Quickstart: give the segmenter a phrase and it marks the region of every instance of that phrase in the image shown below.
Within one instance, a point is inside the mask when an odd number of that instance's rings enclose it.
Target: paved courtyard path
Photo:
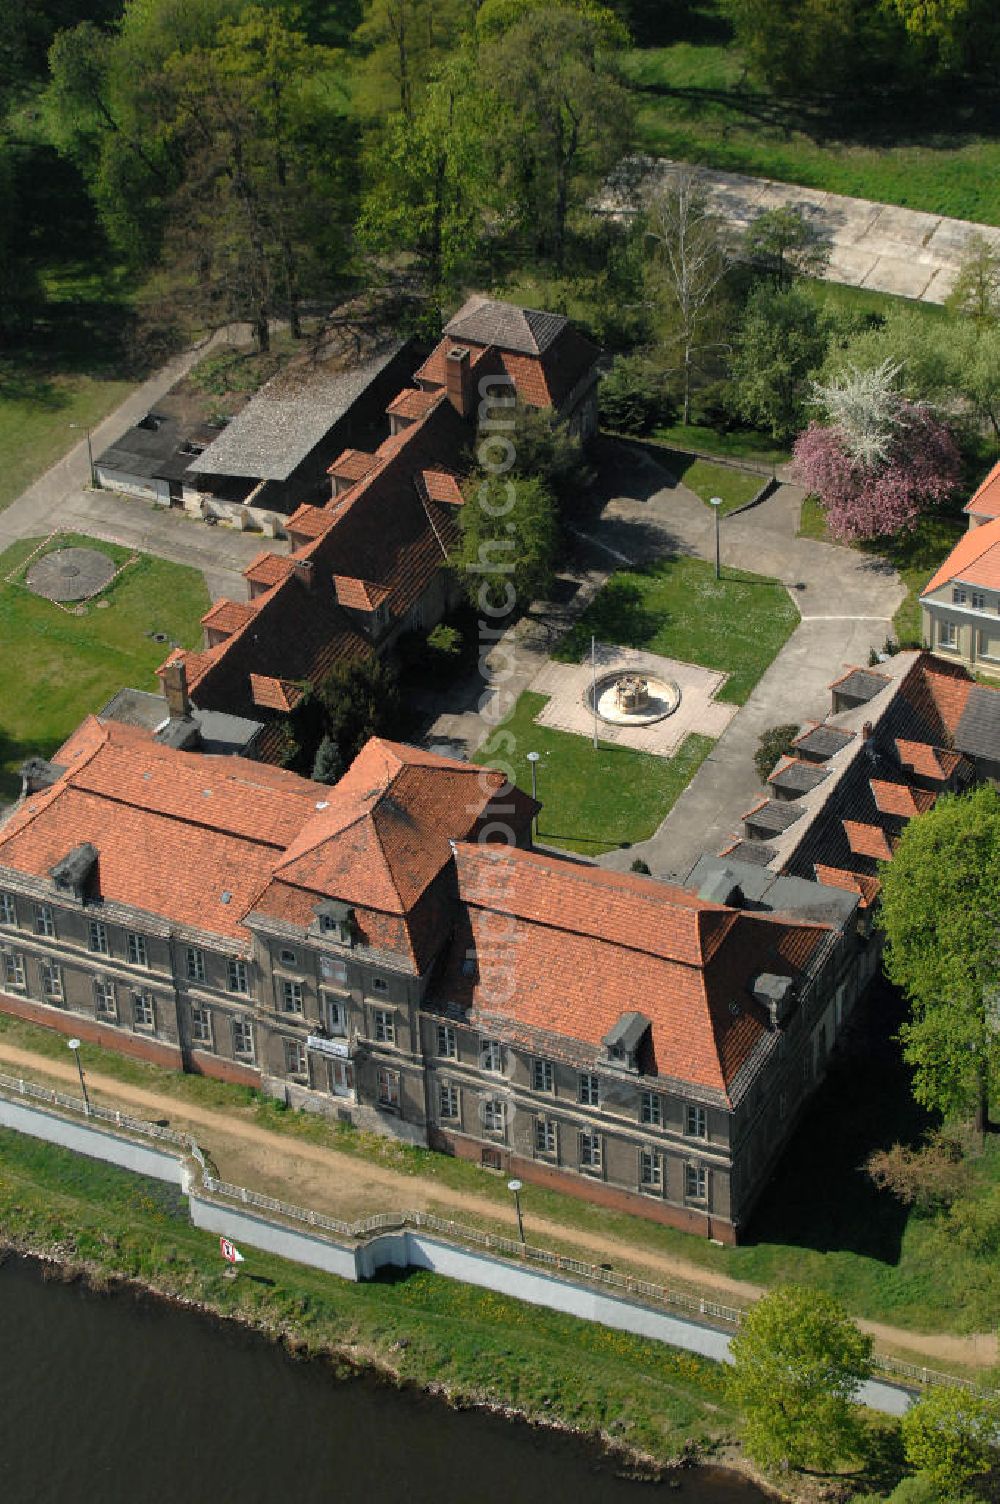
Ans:
[[[949,294],[972,237],[980,234],[1000,252],[1000,229],[953,218],[751,176],[710,169],[698,169],[714,209],[733,229],[742,230],[762,211],[785,206],[800,209],[828,240],[831,252],[825,279],[932,303],[942,303]],[[625,165],[621,180],[630,186],[624,191],[613,183],[605,189],[598,206],[605,212],[621,212],[629,204],[633,172],[642,171],[640,192],[650,192],[688,164],[648,157]]]
[[[236,1114],[187,1102],[177,1097],[119,1081],[87,1067],[87,1086],[95,1100],[192,1133],[216,1163],[223,1178],[289,1202],[351,1220],[379,1211],[434,1210],[460,1221],[462,1216],[508,1223],[511,1211],[489,1198],[441,1184],[433,1176],[413,1174],[263,1127]],[[727,1276],[683,1258],[645,1246],[636,1249],[621,1238],[536,1216],[527,1212],[532,1242],[541,1245],[571,1246],[590,1261],[643,1270],[657,1280],[721,1294],[738,1305],[750,1303],[764,1294],[764,1287]],[[985,1368],[996,1364],[998,1353],[996,1333],[960,1335],[911,1331],[876,1322],[859,1322],[887,1352],[905,1353],[911,1361]],[[77,1083],[76,1066],[0,1041],[0,1064],[5,1070],[47,1083]]]

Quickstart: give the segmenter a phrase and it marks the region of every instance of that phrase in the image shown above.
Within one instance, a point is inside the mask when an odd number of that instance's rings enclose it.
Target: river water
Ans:
[[[636,1504],[663,1499],[692,1504],[760,1504],[763,1494],[734,1476],[704,1469],[678,1475],[670,1484],[648,1485],[618,1477],[612,1465],[580,1442],[475,1412],[455,1413],[438,1401],[360,1380],[337,1382],[321,1364],[297,1362],[257,1335],[140,1297],[96,1294],[79,1285],[45,1281],[36,1265],[13,1259],[0,1267],[0,1500],[21,1504],[289,1504],[451,1504]]]

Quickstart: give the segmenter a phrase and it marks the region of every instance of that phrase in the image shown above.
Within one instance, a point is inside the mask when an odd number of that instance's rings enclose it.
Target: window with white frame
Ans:
[[[281,988],[282,1011],[286,1013],[301,1014],[303,1010],[303,996],[302,987],[299,982],[289,979],[282,979]]]
[[[504,1133],[506,1125],[506,1105],[504,1101],[498,1098],[487,1097],[482,1102],[482,1116],[484,1130],[489,1133],[500,1134]]]
[[[100,978],[93,982],[94,991],[95,1013],[98,1018],[113,1022],[117,1021],[117,1007],[114,983],[108,979]]]
[[[971,596],[971,605],[974,609],[985,610],[986,606],[986,598],[983,592],[973,590]]]
[[[43,960],[40,966],[41,983],[43,996],[54,1001],[62,1001],[64,997],[63,982],[61,968],[57,963]]]
[[[639,1154],[639,1181],[641,1189],[661,1191],[663,1183],[663,1164],[662,1155],[653,1148],[641,1148]]]
[[[36,904],[35,909],[35,933],[41,936],[53,937],[55,933],[54,917],[52,907],[47,904]]]
[[[4,967],[5,983],[8,988],[19,990],[24,990],[26,986],[26,979],[24,957],[18,953],[7,953],[4,958]]]
[[[395,1014],[389,1010],[375,1009],[373,1015],[374,1037],[376,1042],[394,1044],[396,1040]]]
[[[493,1039],[480,1039],[480,1065],[483,1070],[495,1073],[501,1073],[503,1068],[503,1053],[501,1041]]]
[[[977,631],[976,637],[977,641],[977,657],[1000,660],[1000,633],[995,628],[991,631],[982,629]]]
[[[955,586],[952,591],[952,599],[954,604],[964,604],[967,599],[967,595],[966,591],[963,587]]]
[[[227,989],[231,992],[244,995],[249,993],[248,970],[247,964],[243,959],[233,958],[227,958]]]
[[[248,1019],[237,1018],[232,1020],[232,1034],[234,1055],[242,1059],[254,1060],[254,1043],[252,1022]]]
[[[547,1093],[554,1093],[554,1072],[553,1063],[548,1060],[535,1058],[533,1062],[532,1079],[533,1089],[538,1092]]]
[[[600,1134],[589,1130],[581,1130],[579,1138],[580,1165],[583,1170],[597,1172],[601,1171],[603,1158],[602,1149],[602,1140]]]
[[[707,1112],[704,1107],[688,1103],[685,1110],[685,1133],[687,1137],[707,1138]]]
[[[348,979],[347,966],[345,962],[324,956],[320,962],[320,970],[323,981],[333,983],[338,986],[346,988]]]
[[[599,1106],[599,1078],[595,1073],[584,1072],[579,1074],[579,1085],[578,1100],[582,1105]]]
[[[192,1041],[196,1044],[210,1047],[212,1043],[211,1013],[208,1007],[192,1005],[191,1014]]]
[[[302,1041],[286,1038],[283,1043],[285,1071],[287,1075],[305,1076],[307,1072],[306,1047]]]
[[[321,1009],[326,1028],[331,1035],[344,1036],[347,1032],[347,1008],[344,1000],[321,993]]]
[[[197,983],[204,983],[206,978],[205,960],[203,951],[199,948],[194,946],[186,946],[186,974],[188,980]]]
[[[557,1151],[557,1126],[554,1120],[547,1118],[536,1118],[534,1125],[534,1140],[536,1153],[544,1155],[555,1155]]]
[[[439,1115],[441,1119],[456,1120],[460,1116],[459,1105],[459,1088],[453,1084],[441,1082],[439,1086]]]
[[[642,1091],[640,1098],[640,1122],[644,1125],[661,1127],[663,1120],[663,1109],[661,1096],[654,1092]]]
[[[280,950],[280,961],[282,965],[295,967],[298,964],[297,959],[297,953],[292,949],[286,947]]]
[[[438,1025],[436,1031],[436,1048],[438,1056],[444,1058],[457,1058],[457,1040],[455,1028],[450,1025]]]
[[[398,1110],[400,1106],[400,1072],[383,1067],[379,1067],[377,1071],[377,1097],[378,1105],[384,1108]]]
[[[687,1164],[685,1168],[685,1195],[687,1200],[703,1202],[707,1200],[708,1190],[708,1172],[705,1167],[691,1164]]]
[[[88,924],[88,948],[93,954],[109,954],[108,934],[106,926],[103,922],[96,920],[90,920]]]
[[[7,925],[16,925],[16,909],[12,896],[3,891],[0,895],[0,923]]]
[[[155,1028],[155,1016],[154,1001],[150,993],[143,991],[133,991],[131,995],[132,999],[133,1024],[136,1029],[146,1029],[151,1030]]]
[[[954,649],[958,647],[958,632],[956,623],[942,619],[938,624],[938,645],[943,648]]]
[[[129,963],[136,966],[148,967],[148,953],[146,939],[143,935],[135,932],[126,932],[127,956]]]

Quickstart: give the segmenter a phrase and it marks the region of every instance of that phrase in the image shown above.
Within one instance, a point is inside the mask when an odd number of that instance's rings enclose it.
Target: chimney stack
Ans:
[[[185,661],[181,656],[165,664],[159,672],[161,682],[169,713],[170,719],[186,719],[190,714],[191,704],[188,691]]]
[[[294,572],[299,581],[308,589],[312,588],[314,580],[314,566],[312,561],[307,559],[295,559],[293,555]]]
[[[462,417],[468,417],[471,410],[472,400],[471,362],[469,349],[464,347],[454,347],[448,351],[446,358],[446,391],[449,400]]]

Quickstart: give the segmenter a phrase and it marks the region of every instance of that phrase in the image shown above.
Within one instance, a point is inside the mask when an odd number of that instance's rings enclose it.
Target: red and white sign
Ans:
[[[239,1251],[232,1242],[223,1237],[220,1237],[220,1251],[222,1258],[231,1264],[235,1264],[244,1261],[243,1255]]]

